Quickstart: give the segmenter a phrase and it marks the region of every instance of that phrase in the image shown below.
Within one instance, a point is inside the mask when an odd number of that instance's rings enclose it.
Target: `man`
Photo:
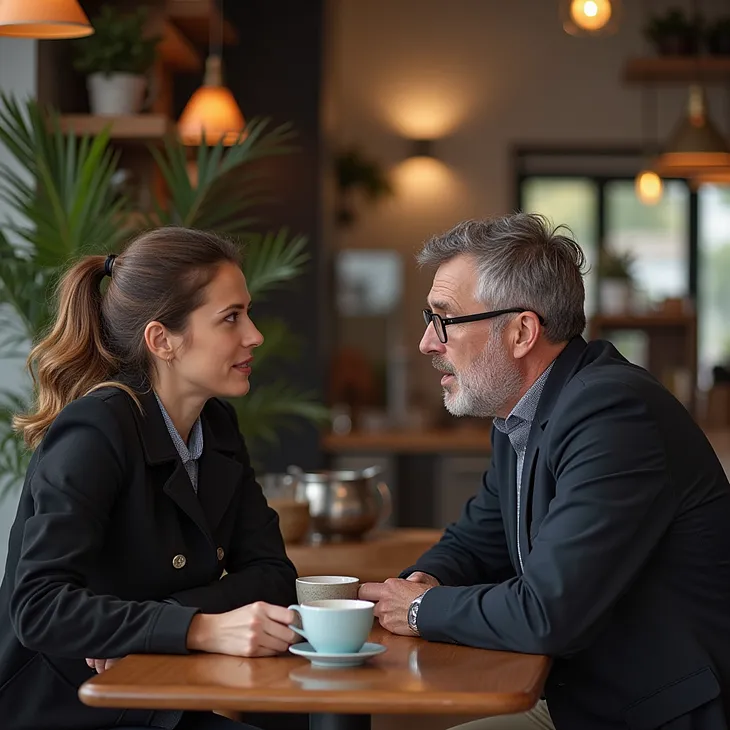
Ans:
[[[491,649],[549,655],[554,659],[543,702],[526,715],[477,721],[477,728],[555,728],[559,730],[681,728],[727,730],[730,675],[730,487],[711,445],[680,403],[644,370],[627,362],[608,342],[586,343],[581,336],[584,326],[583,254],[577,244],[538,215],[519,214],[491,221],[468,221],[425,244],[419,262],[437,268],[424,314],[427,324],[420,347],[440,373],[446,408],[456,416],[494,417],[491,466],[477,495],[468,502],[458,522],[447,528],[441,540],[398,579],[361,586],[360,597],[377,601],[376,612],[382,626],[395,633]]]

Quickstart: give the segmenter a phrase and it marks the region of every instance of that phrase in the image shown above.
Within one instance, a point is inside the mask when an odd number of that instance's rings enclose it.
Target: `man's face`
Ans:
[[[441,381],[445,406],[452,415],[486,417],[507,414],[502,411],[519,393],[522,383],[522,377],[516,361],[508,350],[497,318],[447,326],[447,343],[441,343],[432,324],[427,327],[419,347],[421,353],[432,356],[433,366],[443,374]],[[485,311],[485,305],[476,299],[477,275],[475,262],[472,257],[461,255],[450,260],[438,267],[428,298],[428,307],[435,313],[445,318],[477,314]]]

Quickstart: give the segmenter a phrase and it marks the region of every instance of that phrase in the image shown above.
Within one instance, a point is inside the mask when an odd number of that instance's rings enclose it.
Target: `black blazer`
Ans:
[[[545,689],[549,708],[558,730],[681,728],[725,730],[730,682],[730,488],[722,467],[705,436],[678,401],[645,371],[629,363],[607,342],[586,343],[578,337],[559,355],[546,383],[526,448],[518,519],[515,475],[517,458],[506,435],[492,430],[493,460],[478,495],[468,503],[459,521],[411,569],[433,574],[445,585],[428,591],[420,607],[417,623],[424,638],[486,648],[549,655],[556,658]],[[518,532],[524,561],[523,574],[517,556]]]
[[[141,395],[143,414],[124,391],[110,387],[70,403],[55,420],[31,461],[10,536],[8,557],[0,594],[0,726],[5,730],[81,730],[148,723],[151,712],[97,709],[84,706],[77,698],[78,687],[95,673],[85,664],[85,657],[108,658],[137,653],[186,653],[186,634],[195,612],[221,613],[258,600],[284,605],[295,602],[295,570],[286,555],[275,512],[268,507],[254,476],[232,406],[216,399],[209,400],[202,413],[204,448],[199,464],[199,485],[197,497],[172,441],[153,393]]]

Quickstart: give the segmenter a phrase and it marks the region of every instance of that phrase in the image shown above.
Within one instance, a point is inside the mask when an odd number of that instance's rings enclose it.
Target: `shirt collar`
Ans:
[[[187,445],[178,432],[157,393],[155,391],[155,397],[159,406],[168,431],[183,464],[201,458],[203,447],[203,435],[201,421],[200,417],[198,417],[192,427]]]
[[[517,426],[525,422],[531,424],[534,419],[542,392],[554,363],[553,361],[532,385],[513,408],[509,415],[505,418],[494,417],[493,422],[496,429],[507,434]]]

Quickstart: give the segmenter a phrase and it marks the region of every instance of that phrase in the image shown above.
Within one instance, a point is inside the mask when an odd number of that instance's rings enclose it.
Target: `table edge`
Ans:
[[[237,697],[230,697],[230,688],[220,689],[206,686],[204,695],[190,690],[183,696],[176,696],[172,687],[168,698],[140,697],[138,689],[133,686],[118,685],[112,690],[85,683],[79,689],[78,696],[83,703],[92,707],[148,709],[211,710],[223,709],[256,712],[292,712],[356,714],[482,714],[486,716],[519,713],[531,709],[540,698],[541,688],[532,692],[468,693],[451,692],[442,699],[430,692],[428,696],[417,694],[405,701],[402,693],[379,691],[367,695],[328,690],[310,690],[305,695],[293,696],[291,692],[267,689],[265,694],[242,694]],[[158,695],[165,694],[165,687],[159,687]],[[548,671],[547,663],[544,672]]]

